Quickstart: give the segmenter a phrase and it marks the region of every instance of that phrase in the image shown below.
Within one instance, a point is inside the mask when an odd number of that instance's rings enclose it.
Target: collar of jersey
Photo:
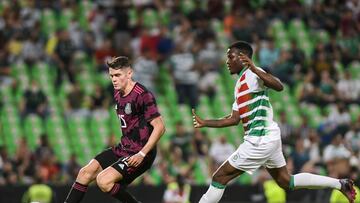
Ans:
[[[247,69],[248,68],[243,68],[239,74],[240,78],[243,74]]]

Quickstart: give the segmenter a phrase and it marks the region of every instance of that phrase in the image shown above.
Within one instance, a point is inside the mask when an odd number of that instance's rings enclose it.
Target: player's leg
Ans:
[[[199,202],[200,203],[215,203],[219,202],[224,192],[225,187],[229,181],[230,181],[244,172],[241,170],[237,169],[231,165],[230,165],[229,161],[226,161],[217,169],[212,178],[212,182],[207,191],[202,197]]]
[[[109,167],[107,168],[98,175],[96,179],[99,187],[103,192],[107,192],[115,198],[123,202],[130,203],[139,203],[131,194],[127,192],[126,188],[131,182],[142,174],[150,168],[155,158],[156,155],[145,158],[142,164],[137,167],[128,167],[127,158],[120,159]]]
[[[267,168],[268,171],[277,183],[281,187],[286,190],[291,190],[303,188],[310,189],[317,189],[328,188],[337,189],[341,191],[349,200],[351,203],[355,198],[356,193],[354,189],[352,180],[346,179],[338,179],[325,176],[317,175],[309,173],[301,173],[293,175],[290,175],[287,170],[286,166],[279,168]]]
[[[85,166],[81,168],[79,172],[75,182],[72,187],[65,201],[65,203],[76,203],[80,202],[83,198],[87,190],[87,186],[94,180],[98,174],[102,169],[107,167],[116,161],[118,158],[112,151],[111,149],[107,149],[99,154],[93,159]]]
[[[90,184],[96,178],[97,174],[101,171],[101,167],[98,161],[94,159],[92,159],[87,165],[82,168],[81,168],[75,181],[65,201],[65,203],[76,203],[80,202],[83,198],[84,194],[86,193],[88,184]]]
[[[286,190],[292,190],[302,188],[312,189],[323,188],[331,188],[340,190],[341,192],[345,194],[347,198],[351,201],[355,198],[355,191],[353,187],[353,181],[346,179],[341,180],[329,177],[307,173],[303,173],[292,175],[290,175],[286,167],[286,163],[282,152],[281,145],[281,140],[276,144],[278,145],[265,164],[268,171],[273,178],[278,184],[281,187]]]

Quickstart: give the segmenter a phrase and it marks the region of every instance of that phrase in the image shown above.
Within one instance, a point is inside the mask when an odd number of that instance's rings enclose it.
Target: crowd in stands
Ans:
[[[164,85],[159,78],[159,72],[164,71],[171,76],[178,97],[178,105],[199,106],[199,97],[204,94],[211,100],[216,97],[218,89],[217,81],[223,70],[227,44],[238,39],[248,41],[253,45],[256,64],[280,78],[288,87],[299,105],[315,105],[321,109],[321,120],[317,126],[311,125],[306,115],[301,115],[300,125],[294,126],[289,121],[289,114],[280,111],[278,122],[283,136],[283,148],[287,157],[289,171],[294,173],[305,172],[324,174],[339,178],[351,177],[359,181],[360,137],[360,117],[353,119],[349,105],[360,105],[360,78],[354,76],[351,67],[359,67],[360,55],[360,3],[356,0],[314,0],[260,1],[218,0],[198,1],[194,0],[176,1],[161,0],[149,1],[125,1],[102,0],[87,2],[73,0],[51,1],[28,0],[24,1],[5,1],[0,10],[0,86],[11,86],[22,119],[31,114],[36,114],[45,119],[53,114],[49,98],[34,76],[23,89],[12,64],[25,63],[30,77],[35,65],[45,62],[52,71],[54,92],[64,92],[64,99],[61,103],[65,119],[77,115],[85,117],[102,110],[108,110],[112,103],[112,88],[109,82],[88,83],[86,79],[80,78],[90,69],[84,59],[91,59],[93,72],[107,81],[106,61],[116,55],[126,55],[132,59],[135,78],[161,98]],[[205,131],[184,129],[183,123],[178,121],[173,134],[166,134],[169,138],[169,144],[161,148],[153,170],[160,174],[162,183],[174,182],[179,174],[185,177],[187,183],[197,184],[193,171],[199,166],[209,182],[212,172],[238,147],[228,141],[224,134],[215,139],[210,139]],[[5,145],[0,148],[0,185],[9,184],[30,183],[39,177],[49,183],[69,183],[73,181],[79,166],[75,154],[65,163],[59,163],[44,134],[34,152],[29,149],[25,138],[18,141],[18,148],[15,154],[8,156]],[[329,37],[315,41],[313,50],[303,49],[299,40],[290,39],[287,47],[277,43],[277,39],[271,30],[274,19],[279,19],[287,26],[293,20],[301,20],[310,34],[324,33]],[[90,5],[85,12],[86,27],[73,17],[64,25],[52,30],[44,30],[44,24],[48,19],[41,18],[44,11],[51,10],[56,16],[71,10],[75,17],[84,2]],[[256,184],[264,179],[261,171],[251,179],[240,184]],[[146,184],[159,184],[151,174],[145,174],[142,181]],[[38,169],[42,171],[38,177]]]

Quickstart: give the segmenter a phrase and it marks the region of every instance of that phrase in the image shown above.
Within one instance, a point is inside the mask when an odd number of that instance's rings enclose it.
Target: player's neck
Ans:
[[[123,97],[128,95],[132,90],[134,87],[136,83],[135,81],[129,81],[128,85],[126,86],[124,90],[122,95]]]

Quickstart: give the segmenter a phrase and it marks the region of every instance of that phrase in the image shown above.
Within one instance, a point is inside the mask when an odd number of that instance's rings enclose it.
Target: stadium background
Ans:
[[[206,0],[202,1],[190,0],[127,0],[121,1],[109,0],[89,1],[63,0],[59,1],[25,0],[14,1],[2,0],[0,7],[0,202],[19,202],[28,186],[38,181],[49,185],[53,188],[59,202],[63,200],[80,167],[103,149],[117,143],[121,134],[112,99],[112,89],[104,62],[113,56],[124,55],[131,57],[135,73],[135,78],[155,93],[160,110],[166,123],[167,131],[160,141],[158,157],[152,169],[130,187],[140,199],[154,194],[154,202],[160,202],[167,187],[180,175],[192,187],[191,202],[198,200],[210,181],[212,172],[242,141],[242,126],[223,129],[205,129],[197,132],[192,129],[191,107],[195,107],[200,115],[207,118],[220,117],[230,112],[233,99],[233,86],[236,78],[231,77],[225,67],[226,47],[235,40],[250,41],[255,51],[254,58],[255,64],[271,72],[282,80],[286,86],[284,92],[269,91],[275,117],[282,131],[284,151],[291,173],[310,172],[339,178],[352,177],[359,186],[360,110],[360,66],[359,62],[360,4],[358,0],[249,0]],[[265,193],[268,197],[281,196],[281,191],[270,192],[265,186],[271,177],[261,168],[254,176],[243,175],[232,183],[224,197],[229,202],[266,202]],[[288,202],[328,202],[331,190],[291,192],[287,194]],[[102,195],[95,187],[86,201],[101,201]]]

